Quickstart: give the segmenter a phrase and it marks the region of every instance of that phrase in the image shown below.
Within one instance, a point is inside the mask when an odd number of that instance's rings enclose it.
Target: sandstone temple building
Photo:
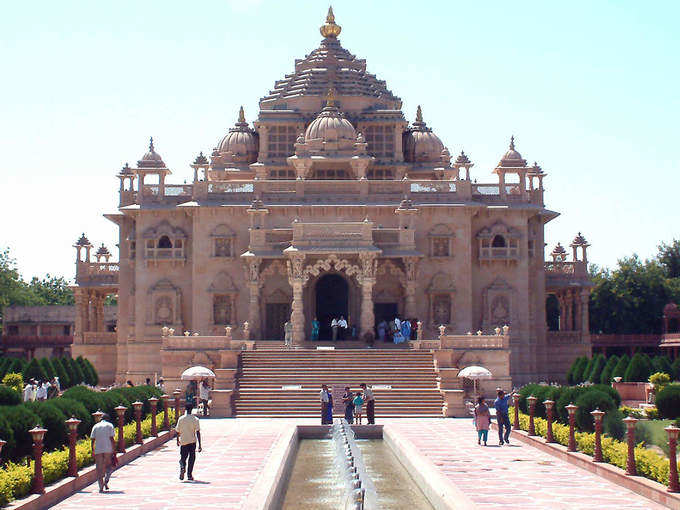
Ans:
[[[102,247],[96,253],[84,234],[77,242],[76,316],[73,352],[89,356],[110,381],[159,376],[173,379],[190,364],[199,362],[220,369],[238,370],[238,354],[282,341],[284,322],[291,321],[293,346],[309,349],[313,318],[320,320],[320,343],[330,340],[330,320],[342,314],[355,329],[354,345],[371,339],[379,321],[397,316],[420,321],[420,329],[408,348],[435,352],[436,368],[456,368],[464,359],[494,365],[504,385],[536,380],[559,380],[575,356],[590,352],[588,318],[587,241],[579,234],[571,244],[571,261],[562,245],[544,262],[544,226],[559,215],[544,205],[544,172],[537,163],[529,164],[511,136],[495,168],[479,170],[460,148],[464,140],[449,141],[453,153],[426,122],[427,105],[410,121],[402,113],[402,100],[367,69],[367,63],[342,47],[332,9],[321,29],[322,41],[260,100],[256,119],[250,124],[242,107],[233,126],[224,134],[216,133],[217,144],[209,155],[195,157],[191,184],[171,184],[171,170],[162,157],[162,140],[153,140],[135,166],[125,165],[119,174],[120,211],[105,216],[119,227],[119,263]],[[561,311],[559,331],[546,331],[546,295],[557,295]],[[104,328],[103,302],[111,293],[118,296],[118,319],[115,333]]]

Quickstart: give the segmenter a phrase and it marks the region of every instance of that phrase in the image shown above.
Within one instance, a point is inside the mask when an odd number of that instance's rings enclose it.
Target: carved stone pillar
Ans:
[[[304,269],[304,254],[295,253],[290,256],[287,262],[289,281],[293,291],[293,298],[291,308],[292,338],[292,342],[294,346],[303,344],[305,337],[305,324],[303,298],[304,281],[303,267]]]
[[[105,296],[100,293],[95,294],[94,303],[96,319],[96,331],[101,332],[105,331],[104,318],[104,306]]]
[[[246,279],[248,283],[249,293],[248,322],[250,326],[251,338],[255,339],[259,339],[260,315],[260,271],[261,259],[257,258],[247,260],[246,275]]]
[[[368,332],[373,333],[373,329],[375,323],[373,297],[373,290],[376,280],[377,259],[375,253],[363,252],[359,254],[362,272],[360,280],[362,297],[361,303],[360,326],[360,339]]]
[[[74,292],[75,310],[74,343],[81,343],[85,325],[85,312],[84,308],[85,304],[85,299],[83,292],[80,288],[75,288]]]
[[[406,278],[405,283],[405,318],[412,318],[417,317],[416,300],[416,283],[418,258],[414,257],[405,257],[403,261],[405,269],[405,274]]]
[[[581,305],[580,327],[582,335],[586,335],[589,334],[589,290],[581,290],[579,297]]]

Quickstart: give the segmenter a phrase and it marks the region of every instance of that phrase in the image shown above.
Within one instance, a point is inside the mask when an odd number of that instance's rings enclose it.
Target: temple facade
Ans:
[[[544,227],[559,214],[544,206],[544,173],[538,164],[529,165],[512,138],[493,169],[488,183],[477,183],[471,159],[462,151],[454,157],[426,121],[420,105],[413,123],[404,118],[401,100],[367,69],[366,62],[340,46],[340,27],[329,10],[319,47],[295,62],[293,72],[280,79],[260,101],[257,119],[250,125],[241,107],[236,123],[219,141],[208,158],[201,153],[191,165],[194,177],[189,185],[166,182],[171,172],[153,142],[134,168],[126,164],[120,172],[120,211],[105,216],[119,227],[119,262],[109,262],[110,254],[103,246],[95,253],[84,234],[77,242],[76,315],[73,352],[90,356],[106,378],[123,380],[164,373],[164,338],[180,335],[186,350],[200,351],[218,338],[254,343],[282,339],[284,322],[291,320],[295,346],[308,346],[313,318],[319,319],[321,340],[329,340],[331,318],[344,314],[359,341],[370,341],[380,320],[398,317],[419,321],[418,340],[437,339],[447,335],[483,338],[508,325],[509,372],[514,383],[563,377],[561,366],[589,350],[586,240],[580,235],[573,241],[573,260],[557,248],[550,261],[544,262]],[[118,296],[118,321],[115,333],[104,328],[103,302],[110,293]],[[560,331],[547,332],[546,294],[559,297]]]

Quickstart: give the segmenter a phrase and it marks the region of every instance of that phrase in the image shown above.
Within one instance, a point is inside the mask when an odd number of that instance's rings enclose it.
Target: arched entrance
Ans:
[[[316,309],[315,316],[320,323],[319,340],[331,340],[332,336],[330,325],[333,318],[339,318],[342,314],[347,320],[349,307],[349,287],[347,281],[341,276],[335,273],[331,273],[323,276],[318,279],[315,286],[316,302]]]

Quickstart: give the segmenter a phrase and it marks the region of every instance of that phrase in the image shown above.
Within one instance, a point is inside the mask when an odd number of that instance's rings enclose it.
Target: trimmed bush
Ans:
[[[106,402],[100,393],[94,392],[83,386],[75,386],[63,392],[63,397],[67,398],[71,398],[83,404],[89,413],[93,413],[100,409],[104,411],[106,407]]]
[[[67,428],[64,422],[67,418],[61,410],[50,401],[45,401],[39,402],[28,402],[23,405],[35,413],[40,419],[40,423],[47,431],[44,438],[44,444],[47,451],[53,450],[67,443]]]
[[[32,439],[28,431],[35,426],[40,423],[40,418],[23,404],[18,406],[8,406],[0,407],[0,417],[4,418],[12,429],[14,440],[14,447],[8,449],[7,458],[14,459],[19,459],[32,453]],[[2,450],[5,451],[6,445]]]
[[[612,381],[616,377],[621,377],[622,379],[625,377],[625,373],[631,361],[627,354],[623,354],[625,355],[621,356],[612,373]]]
[[[79,364],[75,360],[71,358],[66,358],[68,359],[71,371],[69,373],[72,382],[74,386],[80,384],[87,383],[86,378]]]
[[[673,361],[673,362],[671,366],[671,372],[670,374],[673,381],[680,381],[680,356]]]
[[[594,432],[594,421],[591,412],[596,409],[607,412],[617,409],[613,400],[608,394],[601,391],[595,390],[590,390],[580,395],[576,401],[578,408],[576,417],[576,421],[580,430],[590,432]]]
[[[601,391],[607,394],[611,397],[615,404],[617,409],[621,404],[621,397],[617,390],[616,390],[610,385],[595,384],[591,386],[590,385],[589,389],[594,390]]]
[[[587,380],[596,384],[600,382],[600,377],[603,370],[606,364],[606,360],[603,354],[597,354],[593,359],[591,370],[587,378]]]
[[[659,372],[667,374],[672,377],[673,373],[672,363],[670,359],[666,356],[656,356],[652,359],[653,373]]]
[[[603,419],[603,428],[606,435],[618,440],[623,440],[626,431],[626,427],[623,421],[624,416],[617,408],[608,412]]]
[[[6,373],[2,380],[2,384],[15,390],[21,395],[23,391],[24,385],[24,381],[21,373]]]
[[[47,379],[47,375],[46,375],[43,367],[36,358],[33,358],[26,367],[23,372],[23,378],[25,382],[31,379],[35,379],[39,381],[43,381]]]
[[[680,384],[669,384],[662,389],[656,396],[656,404],[660,417],[666,419],[675,419],[680,417]]]
[[[594,361],[595,358],[588,358],[587,363],[584,368],[582,374],[581,374],[579,383],[582,383],[588,381],[589,376],[592,370]]]
[[[611,355],[607,360],[607,362],[601,373],[599,381],[592,381],[598,383],[609,385],[612,381],[612,375],[615,368],[619,360],[619,358],[615,355]]]
[[[568,384],[571,385],[577,384],[577,381],[575,379],[575,375],[585,357],[577,357],[573,362],[570,367],[567,373],[566,378]]]
[[[92,381],[92,385],[95,386],[99,383],[99,379],[98,374],[94,366],[90,361],[89,359],[85,358],[84,359],[84,364],[86,365]]]
[[[70,387],[71,386],[70,382],[70,378],[60,358],[54,358],[52,361],[52,365],[54,366],[56,374],[59,379],[59,381],[62,391]]]
[[[632,359],[625,373],[624,378],[625,382],[647,382],[649,377],[651,374],[650,370],[651,360],[648,365],[647,361],[641,353],[636,353]]]
[[[20,394],[14,389],[3,384],[0,388],[0,406],[6,406],[17,405],[21,403],[22,399]]]
[[[1,457],[2,461],[6,461],[9,457],[9,452],[15,448],[15,445],[13,429],[11,425],[4,416],[0,415],[0,438],[7,442],[3,449],[1,453]]]
[[[519,407],[521,411],[528,414],[528,405],[527,398],[533,394],[534,396],[541,391],[542,386],[536,383],[531,383],[522,387],[519,391],[520,398],[519,403]]]
[[[49,359],[50,358],[40,358],[42,359],[38,360],[43,369],[44,372],[47,377],[47,379],[51,380],[56,374],[54,367]]]
[[[81,422],[78,427],[78,433],[79,437],[88,436],[94,423],[94,419],[81,402],[70,398],[59,397],[51,400],[49,402],[59,409],[64,414],[67,419],[74,417],[82,421]]]

